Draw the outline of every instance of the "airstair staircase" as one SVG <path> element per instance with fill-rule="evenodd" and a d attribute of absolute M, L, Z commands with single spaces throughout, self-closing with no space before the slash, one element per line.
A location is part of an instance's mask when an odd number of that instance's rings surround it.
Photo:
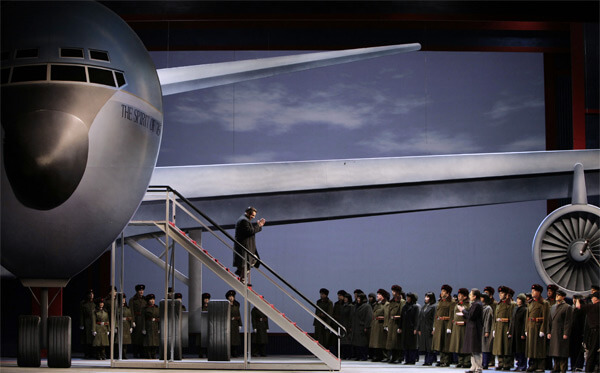
<path fill-rule="evenodd" d="M 156 225 L 164 234 L 177 243 L 225 282 L 240 295 L 261 311 L 273 322 L 315 356 L 320 362 L 313 359 L 303 363 L 296 361 L 283 367 L 275 367 L 284 370 L 334 370 L 339 371 L 341 367 L 341 360 L 325 347 L 303 330 L 283 313 L 250 286 L 241 281 L 239 277 L 188 235 L 172 221 L 138 221 L 129 223 L 136 225 Z M 196 208 L 181 195 L 169 187 L 161 187 L 175 194 L 177 198 L 172 199 L 173 208 L 178 205 L 178 211 L 184 211 L 191 216 L 190 208 L 200 214 L 208 221 L 219 230 L 234 241 L 225 231 Z M 343 328 L 336 330 L 329 325 L 330 321 L 336 324 L 335 320 L 320 320 L 308 307 L 301 305 L 305 310 L 310 313 L 335 335 L 340 333 Z M 274 369 L 274 364 L 261 363 L 252 361 L 251 363 L 245 362 L 244 369 Z M 314 310 L 316 306 L 279 276 L 273 272 L 277 277 L 290 287 L 296 295 L 304 299 Z M 278 286 L 282 291 L 299 304 L 299 300 L 285 291 L 282 287 Z M 167 366 L 171 368 L 186 367 L 183 363 L 173 364 Z M 193 218 L 207 229 L 212 232 L 211 228 L 197 218 Z M 209 364 L 205 369 L 213 369 L 217 366 Z M 261 260 L 261 264 L 270 271 L 272 270 Z M 182 201 L 189 205 L 184 207 Z M 118 367 L 124 367 L 120 363 Z M 199 365 L 193 368 L 201 368 Z"/>

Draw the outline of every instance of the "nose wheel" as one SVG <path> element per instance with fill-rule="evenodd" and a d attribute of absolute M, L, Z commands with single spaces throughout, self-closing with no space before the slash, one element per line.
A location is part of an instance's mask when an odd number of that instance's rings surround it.
<path fill-rule="evenodd" d="M 40 346 L 40 325 L 41 317 L 28 315 L 26 316 L 19 316 L 18 321 L 18 340 L 17 363 L 19 367 L 40 367 L 41 363 Z"/>

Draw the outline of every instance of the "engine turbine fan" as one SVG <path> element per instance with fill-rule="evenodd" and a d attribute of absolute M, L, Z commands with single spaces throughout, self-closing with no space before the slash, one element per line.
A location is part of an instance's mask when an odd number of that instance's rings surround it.
<path fill-rule="evenodd" d="M 537 271 L 546 284 L 556 284 L 570 296 L 576 293 L 586 294 L 590 289 L 592 285 L 600 283 L 600 208 L 587 203 L 587 196 L 583 168 L 582 164 L 575 164 L 574 175 L 572 204 L 564 206 L 554 211 L 543 220 L 536 233 L 532 247 L 533 258 Z"/>

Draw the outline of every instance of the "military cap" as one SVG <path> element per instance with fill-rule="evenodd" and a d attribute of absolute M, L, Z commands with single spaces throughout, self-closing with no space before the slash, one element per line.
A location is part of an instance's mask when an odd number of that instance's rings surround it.
<path fill-rule="evenodd" d="M 211 297 L 212 296 L 208 293 L 203 293 L 202 296 L 202 300 L 206 299 L 210 299 Z"/>
<path fill-rule="evenodd" d="M 377 293 L 381 295 L 384 299 L 389 300 L 389 292 L 388 292 L 384 289 L 378 289 Z"/>
<path fill-rule="evenodd" d="M 96 303 L 101 304 L 99 303 L 104 303 L 104 298 L 100 297 L 101 298 L 97 298 Z"/>
<path fill-rule="evenodd" d="M 145 285 L 141 284 L 139 284 L 135 286 L 135 290 L 136 292 L 140 290 L 145 290 Z"/>
<path fill-rule="evenodd" d="M 94 293 L 93 289 L 88 289 L 85 294 L 85 295 L 89 295 Z"/>
<path fill-rule="evenodd" d="M 452 293 L 452 287 L 449 285 L 448 284 L 444 284 L 443 286 L 442 284 L 441 290 L 444 290 L 448 292 L 448 293 Z"/>
<path fill-rule="evenodd" d="M 175 299 L 182 299 L 182 293 L 175 293 L 174 298 Z"/>
<path fill-rule="evenodd" d="M 325 288 L 321 288 L 319 291 L 320 294 L 325 294 L 327 297 L 329 293 L 329 290 Z"/>
<path fill-rule="evenodd" d="M 491 286 L 487 286 L 483 289 L 485 293 L 487 291 L 490 295 L 494 295 L 495 293 L 495 289 Z"/>
<path fill-rule="evenodd" d="M 541 292 L 543 291 L 543 287 L 541 285 L 537 284 L 533 284 L 531 288 L 533 290 L 535 290 Z"/>
<path fill-rule="evenodd" d="M 558 290 L 558 286 L 554 284 L 549 284 L 548 286 L 547 284 L 547 289 L 552 290 L 556 292 Z"/>
<path fill-rule="evenodd" d="M 506 286 L 499 286 L 498 288 L 498 292 L 501 293 L 509 293 L 508 289 L 510 289 Z"/>
<path fill-rule="evenodd" d="M 146 296 L 146 300 L 149 301 L 151 299 L 155 299 L 155 295 L 154 294 L 150 294 Z"/>
<path fill-rule="evenodd" d="M 521 300 L 524 304 L 526 301 L 526 295 L 523 293 L 519 293 L 517 297 L 517 299 L 521 299 Z"/>
<path fill-rule="evenodd" d="M 468 296 L 469 294 L 469 290 L 465 288 L 460 288 L 458 291 L 459 294 L 463 294 L 464 296 Z"/>
<path fill-rule="evenodd" d="M 391 288 L 391 290 L 397 292 L 398 294 L 402 293 L 402 287 L 398 285 L 393 285 Z"/>
<path fill-rule="evenodd" d="M 337 295 L 341 295 L 344 296 L 348 293 L 344 290 L 339 290 L 337 293 Z"/>
<path fill-rule="evenodd" d="M 515 291 L 511 288 L 507 287 L 507 292 L 510 296 L 511 298 L 515 293 Z"/>
<path fill-rule="evenodd" d="M 230 291 L 227 291 L 226 295 L 225 295 L 227 299 L 230 296 L 234 296 L 235 298 L 236 292 L 233 290 L 229 290 Z"/>
<path fill-rule="evenodd" d="M 566 297 L 566 292 L 561 289 L 557 289 L 559 290 L 556 290 L 556 294 L 561 296 Z"/>

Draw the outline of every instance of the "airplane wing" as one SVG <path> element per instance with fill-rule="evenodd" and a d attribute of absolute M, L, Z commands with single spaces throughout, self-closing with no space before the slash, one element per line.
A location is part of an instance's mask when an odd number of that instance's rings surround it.
<path fill-rule="evenodd" d="M 199 65 L 158 69 L 157 71 L 161 85 L 163 96 L 212 87 L 271 76 L 279 74 L 298 71 L 378 57 L 400 53 L 419 50 L 422 46 L 417 43 L 324 52 L 311 53 L 287 56 Z"/>
<path fill-rule="evenodd" d="M 192 166 L 156 167 L 150 185 L 168 185 L 177 190 L 217 222 L 227 227 L 245 206 L 252 205 L 259 207 L 262 216 L 268 217 L 269 225 L 417 211 L 570 197 L 573 181 L 574 164 L 580 163 L 584 166 L 588 193 L 597 196 L 600 190 L 600 150 L 571 150 L 507 153 L 474 154 L 289 162 Z M 152 196 L 146 196 L 133 220 L 145 220 L 164 215 L 164 206 L 156 202 Z"/>

